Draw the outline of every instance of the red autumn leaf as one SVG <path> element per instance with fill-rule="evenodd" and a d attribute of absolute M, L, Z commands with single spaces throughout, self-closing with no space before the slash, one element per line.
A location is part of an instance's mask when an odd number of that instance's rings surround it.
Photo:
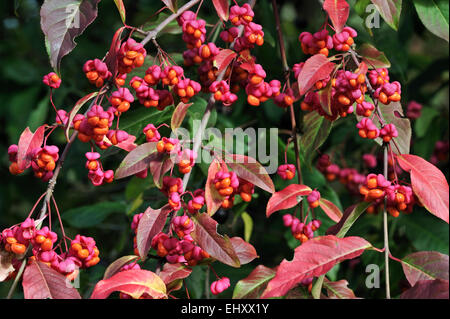
<path fill-rule="evenodd" d="M 192 273 L 192 269 L 185 266 L 185 265 L 178 263 L 173 264 L 167 263 L 165 263 L 163 268 L 161 272 L 158 273 L 158 275 L 164 282 L 167 285 L 177 280 L 186 278 Z"/>
<path fill-rule="evenodd" d="M 266 287 L 268 283 L 276 274 L 276 270 L 266 267 L 262 265 L 259 265 L 250 273 L 248 277 L 237 282 L 233 292 L 233 299 L 257 299 L 261 294 Z"/>
<path fill-rule="evenodd" d="M 115 179 L 119 179 L 127 177 L 143 171 L 144 169 L 148 169 L 151 161 L 158 155 L 156 147 L 156 142 L 148 142 L 140 145 L 136 148 L 130 152 L 126 156 L 117 169 L 115 173 Z"/>
<path fill-rule="evenodd" d="M 319 203 L 319 205 L 326 214 L 330 219 L 337 223 L 339 222 L 343 215 L 343 214 L 338 207 L 331 202 L 323 198 L 320 198 Z"/>
<path fill-rule="evenodd" d="M 298 77 L 298 86 L 300 94 L 303 95 L 311 89 L 316 82 L 324 79 L 328 77 L 334 68 L 335 64 L 329 61 L 327 57 L 322 54 L 316 54 L 308 59 L 305 63 Z"/>
<path fill-rule="evenodd" d="M 128 256 L 124 256 L 116 260 L 107 267 L 104 274 L 103 279 L 107 279 L 111 277 L 120 271 L 121 268 L 132 261 L 136 261 L 139 257 L 135 255 L 130 255 Z"/>
<path fill-rule="evenodd" d="M 132 135 L 129 135 L 127 139 L 115 145 L 115 147 L 122 149 L 128 152 L 130 152 L 136 148 L 137 146 L 138 145 L 134 143 L 136 139 L 136 136 Z"/>
<path fill-rule="evenodd" d="M 24 130 L 19 139 L 18 145 L 17 158 L 17 162 L 19 169 L 23 170 L 29 167 L 31 163 L 34 148 L 35 149 L 41 147 L 44 139 L 44 134 L 46 125 L 41 125 L 33 134 L 28 127 Z"/>
<path fill-rule="evenodd" d="M 226 164 L 235 172 L 237 176 L 247 181 L 252 183 L 256 186 L 270 193 L 275 193 L 275 187 L 272 181 L 265 168 L 257 161 L 253 158 L 248 156 L 237 154 L 231 154 L 233 155 L 225 154 L 225 160 Z"/>
<path fill-rule="evenodd" d="M 449 280 L 436 279 L 434 280 L 420 280 L 411 288 L 402 293 L 400 297 L 402 299 L 449 299 Z"/>
<path fill-rule="evenodd" d="M 409 173 L 410 171 L 412 188 L 415 194 L 426 209 L 434 215 L 449 223 L 449 186 L 444 175 L 437 167 L 420 157 L 415 155 L 401 154 L 396 157 L 401 168 Z"/>
<path fill-rule="evenodd" d="M 193 218 L 195 225 L 194 229 L 191 235 L 198 245 L 204 250 L 213 258 L 223 263 L 233 267 L 240 267 L 240 262 L 230 239 L 227 235 L 223 236 L 217 233 L 217 229 L 218 223 L 207 214 L 203 213 L 194 215 Z"/>
<path fill-rule="evenodd" d="M 117 55 L 120 49 L 121 43 L 121 36 L 124 30 L 125 30 L 125 26 L 123 26 L 118 29 L 115 33 L 112 40 L 110 48 L 106 56 L 105 61 L 109 71 L 111 72 L 113 77 L 115 77 L 117 72 L 118 66 L 118 62 Z"/>
<path fill-rule="evenodd" d="M 122 22 L 123 23 L 125 24 L 126 18 L 126 11 L 122 0 L 114 0 L 115 3 L 118 9 Z"/>
<path fill-rule="evenodd" d="M 349 14 L 349 4 L 344 0 L 326 0 L 323 4 L 323 8 L 328 14 L 330 18 L 335 29 L 336 33 L 340 33 L 343 29 L 347 21 Z"/>
<path fill-rule="evenodd" d="M 139 269 L 141 270 L 129 270 L 120 272 L 105 280 L 99 281 L 96 285 L 90 299 L 106 299 L 112 292 L 119 291 L 128 294 L 134 299 L 140 298 L 143 294 L 147 294 L 155 299 L 163 299 L 167 298 L 165 285 L 161 278 L 151 271 Z"/>
<path fill-rule="evenodd" d="M 40 24 L 45 37 L 46 46 L 48 50 L 51 65 L 58 75 L 61 59 L 75 48 L 76 44 L 74 40 L 77 36 L 81 35 L 87 27 L 94 21 L 97 16 L 97 6 L 100 0 L 86 0 L 82 1 L 64 0 L 45 0 L 41 7 L 40 14 L 41 19 Z"/>
<path fill-rule="evenodd" d="M 151 242 L 154 236 L 161 232 L 163 229 L 168 215 L 172 210 L 169 204 L 167 204 L 159 209 L 155 210 L 150 207 L 147 208 L 139 222 L 136 234 L 136 242 L 138 251 L 141 259 L 145 261 L 147 254 L 151 247 Z"/>
<path fill-rule="evenodd" d="M 180 127 L 187 113 L 188 108 L 192 105 L 192 103 L 186 104 L 182 102 L 180 102 L 175 109 L 172 115 L 171 122 L 171 127 L 172 131 L 176 131 L 176 129 Z"/>
<path fill-rule="evenodd" d="M 259 257 L 253 245 L 250 244 L 243 239 L 239 237 L 234 237 L 230 239 L 234 250 L 236 253 L 241 265 L 243 265 L 249 263 L 254 260 L 254 259 Z"/>
<path fill-rule="evenodd" d="M 364 239 L 359 237 L 353 237 L 339 238 L 331 235 L 312 238 L 295 249 L 294 253 L 294 257 L 292 261 L 283 260 L 279 266 L 276 275 L 269 283 L 261 298 L 277 297 L 282 296 L 306 278 L 320 276 L 326 273 L 335 265 L 343 260 L 356 258 L 362 254 L 364 250 L 371 247 L 371 244 Z"/>
<path fill-rule="evenodd" d="M 70 112 L 69 111 L 67 125 L 65 129 L 65 135 L 67 140 L 69 140 L 69 131 L 71 127 L 72 122 L 74 118 L 84 104 L 91 99 L 95 97 L 100 93 L 98 92 L 93 92 L 89 94 L 88 94 L 82 98 L 77 101 L 75 105 Z"/>
<path fill-rule="evenodd" d="M 419 280 L 431 280 L 438 279 L 449 280 L 449 256 L 435 251 L 424 251 L 411 254 L 405 257 L 401 260 L 404 273 L 411 286 L 414 286 Z"/>
<path fill-rule="evenodd" d="M 153 177 L 154 182 L 157 187 L 160 188 L 162 187 L 162 180 L 164 175 L 173 168 L 174 164 L 173 160 L 172 160 L 171 156 L 170 156 L 166 154 L 157 154 L 155 158 L 150 161 L 149 165 L 150 171 Z"/>
<path fill-rule="evenodd" d="M 290 184 L 284 189 L 280 191 L 273 194 L 269 200 L 266 209 L 266 217 L 268 217 L 275 212 L 291 208 L 298 204 L 301 199 L 300 196 L 306 196 L 313 192 L 311 188 L 305 185 L 295 184 Z"/>
<path fill-rule="evenodd" d="M 223 49 L 214 57 L 213 66 L 217 68 L 219 73 L 220 73 L 230 65 L 230 64 L 237 55 L 237 53 L 232 50 L 228 49 Z"/>
<path fill-rule="evenodd" d="M 221 206 L 223 201 L 223 197 L 219 194 L 213 182 L 216 174 L 221 168 L 221 162 L 214 158 L 209 167 L 207 180 L 205 188 L 205 199 L 207 207 L 207 212 L 211 217 Z"/>
<path fill-rule="evenodd" d="M 228 20 L 229 16 L 229 1 L 227 0 L 214 0 L 212 1 L 214 5 L 214 6 L 219 17 L 221 19 L 226 22 Z"/>
<path fill-rule="evenodd" d="M 323 286 L 327 291 L 328 299 L 357 299 L 352 289 L 348 288 L 348 284 L 347 280 L 341 280 L 334 282 L 329 281 L 327 278 L 324 278 Z"/>
<path fill-rule="evenodd" d="M 78 292 L 70 283 L 65 276 L 43 263 L 35 260 L 32 260 L 30 264 L 26 266 L 23 276 L 22 284 L 24 293 L 24 299 L 82 299 Z"/>

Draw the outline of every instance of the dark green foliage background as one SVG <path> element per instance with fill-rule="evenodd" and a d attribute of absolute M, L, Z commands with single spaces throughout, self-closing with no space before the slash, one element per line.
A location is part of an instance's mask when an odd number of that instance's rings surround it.
<path fill-rule="evenodd" d="M 42 76 L 51 71 L 39 22 L 39 9 L 42 1 L 29 0 L 0 2 L 0 53 L 1 59 L 0 156 L 0 228 L 4 229 L 25 219 L 36 200 L 45 190 L 47 185 L 32 176 L 31 171 L 16 177 L 9 174 L 7 149 L 10 144 L 17 143 L 21 132 L 28 126 L 33 130 L 43 123 L 54 123 L 54 113 L 48 101 L 48 89 L 42 83 Z M 122 180 L 100 187 L 94 187 L 88 180 L 84 154 L 89 148 L 79 141 L 72 148 L 56 187 L 55 196 L 61 212 L 67 235 L 71 237 L 78 233 L 94 237 L 101 252 L 101 264 L 82 272 L 80 293 L 87 299 L 109 263 L 122 256 L 133 253 L 130 225 L 134 213 L 143 211 L 148 205 L 157 208 L 163 205 L 164 198 L 148 179 L 143 181 L 136 178 Z M 398 33 L 391 29 L 381 20 L 381 29 L 373 29 L 373 37 L 364 29 L 361 17 L 352 8 L 348 24 L 359 31 L 356 43 L 370 42 L 385 53 L 392 64 L 390 77 L 402 83 L 402 100 L 405 111 L 407 102 L 415 100 L 424 105 L 422 118 L 413 122 L 413 136 L 412 153 L 429 159 L 437 140 L 448 140 L 448 84 L 449 78 L 448 43 L 427 31 L 421 23 L 410 1 L 405 0 Z M 253 218 L 254 226 L 251 241 L 261 257 L 237 270 L 217 263 L 213 266 L 220 275 L 230 277 L 232 285 L 249 274 L 257 265 L 276 266 L 283 258 L 291 259 L 296 242 L 282 224 L 281 213 L 276 213 L 267 220 L 264 210 L 270 195 L 258 189 L 257 198 L 247 206 L 237 203 L 218 230 L 231 236 L 244 236 L 244 227 L 240 214 L 245 211 Z M 63 85 L 55 92 L 54 101 L 57 106 L 69 110 L 79 98 L 94 90 L 81 71 L 86 59 L 102 58 L 108 49 L 115 30 L 122 25 L 113 1 L 100 1 L 98 17 L 76 41 L 78 45 L 61 63 Z M 448 225 L 422 209 L 416 209 L 413 214 L 389 220 L 391 252 L 399 259 L 414 251 L 433 250 L 448 254 L 449 246 Z M 288 61 L 291 66 L 305 60 L 298 41 L 299 32 L 319 30 L 324 18 L 317 1 L 279 1 L 283 29 L 285 36 Z M 257 109 L 248 105 L 243 94 L 230 112 L 220 109 L 212 116 L 210 125 L 219 128 L 245 126 L 290 129 L 289 114 L 269 101 Z M 356 133 L 354 116 L 336 121 L 327 142 L 320 148 L 320 152 L 333 154 L 333 160 L 340 164 L 348 163 L 363 171 L 361 155 L 367 152 L 381 152 L 374 142 L 361 140 Z M 258 0 L 255 10 L 255 21 L 263 25 L 265 34 L 265 45 L 252 51 L 268 73 L 268 79 L 282 79 L 281 63 L 276 38 L 275 26 L 270 0 Z M 357 296 L 365 298 L 384 298 L 384 289 L 366 289 L 365 283 L 365 266 L 374 262 L 383 269 L 383 256 L 376 252 L 366 252 L 357 260 L 343 263 L 333 269 L 329 276 L 331 280 L 347 279 Z M 322 195 L 344 209 L 357 201 L 338 182 L 328 183 L 316 169 L 303 162 L 305 183 L 320 190 Z M 135 103 L 121 121 L 121 127 L 129 127 L 137 135 L 147 123 L 159 124 L 170 119 L 171 109 L 161 115 Z M 382 248 L 382 216 L 362 215 L 348 234 L 362 236 L 378 248 Z M 127 24 L 139 26 L 149 21 L 153 14 L 162 7 L 162 1 L 124 1 L 127 9 Z M 159 43 L 179 64 L 185 47 L 176 28 L 169 34 L 160 34 Z M 186 284 L 193 298 L 206 298 L 204 279 L 209 275 L 204 267 L 196 267 Z M 400 267 L 396 262 L 391 262 L 392 296 L 398 296 L 407 283 Z M 122 152 L 107 152 L 103 158 L 103 166 L 108 169 L 115 169 L 126 154 Z M 192 175 L 190 187 L 195 188 L 204 186 L 206 165 L 200 165 Z M 213 25 L 217 20 L 210 1 L 206 1 L 199 15 Z M 190 117 L 200 119 L 206 103 L 198 98 L 194 107 L 189 113 Z M 62 132 L 55 132 L 49 141 L 63 148 L 64 138 Z M 323 223 L 319 233 L 323 233 L 333 223 L 319 210 Z M 280 135 L 279 157 L 282 161 L 287 135 Z M 276 176 L 272 176 L 278 191 L 288 184 Z M 0 283 L 0 296 L 6 296 L 10 283 Z M 448 177 L 448 161 L 438 165 Z M 291 147 L 288 152 L 288 161 L 293 164 L 295 157 Z M 300 129 L 302 122 L 298 102 L 296 107 Z M 229 289 L 219 297 L 231 297 L 233 289 Z M 150 260 L 147 269 L 155 270 L 155 260 Z M 153 46 L 147 45 L 150 55 L 155 55 Z M 14 297 L 21 298 L 23 293 L 18 289 Z M 184 298 L 184 290 L 174 294 Z M 55 222 L 53 229 L 60 229 Z M 349 1 L 352 7 L 356 1 Z"/>

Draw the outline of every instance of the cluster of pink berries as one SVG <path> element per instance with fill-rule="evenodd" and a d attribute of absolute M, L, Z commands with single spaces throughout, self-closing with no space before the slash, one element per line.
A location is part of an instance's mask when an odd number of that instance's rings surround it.
<path fill-rule="evenodd" d="M 304 32 L 299 35 L 299 39 L 303 52 L 310 55 L 321 54 L 328 56 L 331 49 L 334 49 L 338 51 L 349 51 L 354 43 L 354 40 L 357 36 L 357 31 L 350 27 L 345 27 L 341 32 L 333 35 L 333 37 L 330 36 L 328 30 L 325 28 L 313 34 L 309 32 Z"/>
<path fill-rule="evenodd" d="M 59 157 L 59 150 L 57 146 L 51 145 L 47 145 L 35 149 L 30 152 L 31 161 L 25 169 L 29 168 L 31 166 L 33 170 L 36 177 L 41 179 L 45 182 L 49 181 L 53 176 L 53 172 L 56 166 L 56 162 L 58 161 Z M 17 155 L 18 151 L 18 147 L 15 143 L 8 148 L 8 153 L 10 164 L 9 170 L 11 174 L 16 175 L 23 173 L 24 169 L 20 169 L 17 162 L 18 160 Z"/>
<path fill-rule="evenodd" d="M 94 186 L 99 186 L 105 183 L 111 183 L 114 178 L 114 172 L 111 170 L 104 171 L 101 162 L 99 161 L 100 157 L 100 154 L 96 152 L 87 152 L 85 155 L 87 159 L 85 166 L 89 171 L 87 176 Z"/>
<path fill-rule="evenodd" d="M 306 224 L 302 222 L 296 217 L 290 214 L 285 214 L 283 217 L 283 222 L 285 227 L 290 227 L 293 237 L 300 241 L 302 243 L 304 243 L 310 239 L 314 237 L 314 231 L 320 228 L 321 224 L 320 220 L 315 219 Z"/>
<path fill-rule="evenodd" d="M 277 170 L 277 174 L 283 179 L 286 180 L 290 180 L 294 178 L 296 173 L 296 169 L 294 165 L 292 164 L 282 164 L 284 165 L 280 165 Z"/>
<path fill-rule="evenodd" d="M 234 202 L 234 195 L 239 194 L 244 202 L 250 202 L 254 191 L 254 185 L 251 183 L 238 177 L 235 172 L 229 171 L 223 168 L 217 172 L 212 182 L 214 185 L 220 196 L 222 196 L 222 203 L 221 208 L 228 209 L 232 207 Z"/>
<path fill-rule="evenodd" d="M 83 71 L 86 75 L 86 79 L 87 78 L 91 84 L 94 84 L 98 88 L 102 87 L 107 80 L 112 77 L 112 73 L 108 69 L 107 64 L 98 59 L 93 59 L 95 60 L 90 60 L 86 61 L 83 67 Z"/>
<path fill-rule="evenodd" d="M 386 209 L 392 217 L 399 217 L 400 212 L 411 213 L 413 208 L 413 205 L 418 202 L 411 188 L 411 187 L 393 183 L 385 179 L 383 175 L 369 174 L 366 178 L 364 183 L 360 188 L 360 194 L 364 196 L 365 201 L 374 203 L 369 211 L 380 209 L 384 208 L 384 198 L 388 199 Z"/>
<path fill-rule="evenodd" d="M 229 278 L 225 277 L 223 277 L 211 283 L 210 288 L 212 294 L 217 295 L 224 291 L 230 287 L 230 282 Z"/>
<path fill-rule="evenodd" d="M 57 234 L 53 232 L 46 226 L 41 229 L 37 229 L 35 220 L 31 218 L 27 218 L 19 225 L 3 230 L 0 235 L 0 246 L 6 251 L 14 254 L 14 266 L 21 266 L 18 262 L 24 255 L 28 246 L 31 244 L 33 256 L 31 258 L 42 262 L 72 280 L 78 275 L 78 269 L 86 268 L 94 266 L 100 261 L 99 257 L 99 251 L 93 238 L 82 236 L 78 234 L 71 242 L 70 248 L 65 252 L 58 254 L 55 251 L 55 244 L 58 238 Z M 9 276 L 12 278 L 15 274 Z"/>

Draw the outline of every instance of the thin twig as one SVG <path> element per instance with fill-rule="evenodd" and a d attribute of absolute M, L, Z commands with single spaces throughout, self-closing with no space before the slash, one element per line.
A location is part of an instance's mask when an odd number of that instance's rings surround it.
<path fill-rule="evenodd" d="M 141 42 L 141 44 L 145 45 L 147 43 L 151 40 L 156 38 L 159 33 L 171 22 L 174 20 L 184 12 L 186 11 L 199 2 L 201 0 L 192 0 L 190 1 L 180 8 L 178 10 L 176 13 L 174 13 L 168 17 L 160 24 L 154 29 L 150 31 L 148 31 L 146 36 Z"/>
<path fill-rule="evenodd" d="M 272 4 L 275 20 L 278 37 L 283 70 L 285 74 L 285 78 L 287 85 L 289 89 L 291 88 L 289 76 L 290 69 L 287 60 L 284 42 L 283 33 L 282 34 L 280 19 L 277 5 L 276 0 L 272 0 Z M 290 105 L 290 114 L 291 124 L 292 128 L 291 135 L 294 141 L 294 149 L 296 157 L 296 163 L 298 180 L 299 184 L 303 184 L 300 159 L 299 152 L 299 148 L 297 136 L 297 127 L 294 109 L 294 105 Z M 301 208 L 301 214 L 304 212 Z"/>
<path fill-rule="evenodd" d="M 384 200 L 383 225 L 384 240 L 385 258 L 385 277 L 386 299 L 390 299 L 390 288 L 389 265 L 389 257 L 390 253 L 389 248 L 389 241 L 388 224 L 388 220 L 387 222 L 388 217 L 386 208 L 387 204 L 387 197 L 386 195 Z M 385 144 L 383 147 L 384 151 L 384 175 L 385 179 L 388 179 L 388 149 Z"/>

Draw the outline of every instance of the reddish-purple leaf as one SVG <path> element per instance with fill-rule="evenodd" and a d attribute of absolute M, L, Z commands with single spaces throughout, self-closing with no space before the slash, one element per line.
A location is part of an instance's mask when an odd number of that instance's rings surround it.
<path fill-rule="evenodd" d="M 275 193 L 275 187 L 272 181 L 265 168 L 257 161 L 253 158 L 248 156 L 237 154 L 231 154 L 233 155 L 225 154 L 225 160 L 226 164 L 235 172 L 237 176 L 247 181 L 252 183 L 256 186 L 270 193 Z"/>
<path fill-rule="evenodd" d="M 344 211 L 343 215 L 338 223 L 332 226 L 326 231 L 326 235 L 334 235 L 342 239 L 353 224 L 359 217 L 371 204 L 367 202 L 361 202 L 361 203 L 353 205 L 348 208 Z"/>
<path fill-rule="evenodd" d="M 165 263 L 163 268 L 161 272 L 157 274 L 164 282 L 167 285 L 171 283 L 176 280 L 187 278 L 192 272 L 192 269 L 185 266 L 185 265 L 178 263 L 173 264 L 167 263 Z"/>
<path fill-rule="evenodd" d="M 192 105 L 192 103 L 186 104 L 182 102 L 180 102 L 175 109 L 172 115 L 171 122 L 171 127 L 172 131 L 176 132 L 176 129 L 180 127 L 187 113 L 188 108 Z"/>
<path fill-rule="evenodd" d="M 136 136 L 132 135 L 129 135 L 127 139 L 115 145 L 115 147 L 122 149 L 128 152 L 130 152 L 136 148 L 137 146 L 138 145 L 134 143 L 136 139 Z"/>
<path fill-rule="evenodd" d="M 161 272 L 157 273 L 159 277 L 163 280 L 166 285 L 167 293 L 170 293 L 171 291 L 178 290 L 182 287 L 183 282 L 182 280 L 187 277 L 192 273 L 192 269 L 185 266 L 185 265 L 178 263 L 174 264 L 166 263 L 165 264 Z"/>
<path fill-rule="evenodd" d="M 126 11 L 122 0 L 114 0 L 115 3 L 118 9 L 122 22 L 123 23 L 125 24 L 126 18 Z"/>
<path fill-rule="evenodd" d="M 223 263 L 233 267 L 240 267 L 240 263 L 239 258 L 234 250 L 231 240 L 227 235 L 223 236 L 217 233 L 217 229 L 218 223 L 207 214 L 203 213 L 204 214 L 197 214 L 192 217 L 195 224 L 194 230 L 191 234 L 198 245 L 212 257 Z"/>
<path fill-rule="evenodd" d="M 129 270 L 120 272 L 105 280 L 102 280 L 97 283 L 90 298 L 93 299 L 106 299 L 112 292 L 119 291 L 129 295 L 134 299 L 139 299 L 144 294 L 148 295 L 156 299 L 167 299 L 166 290 L 166 286 L 161 278 L 151 271 L 140 269 L 138 270 Z"/>
<path fill-rule="evenodd" d="M 228 49 L 223 49 L 214 57 L 213 66 L 217 67 L 219 73 L 220 73 L 230 65 L 230 64 L 237 55 L 237 53 L 232 50 Z"/>
<path fill-rule="evenodd" d="M 166 154 L 158 154 L 155 158 L 151 160 L 149 164 L 150 170 L 151 173 L 153 177 L 154 183 L 158 188 L 162 188 L 162 180 L 164 175 L 173 168 L 174 164 L 174 162 L 170 156 Z"/>
<path fill-rule="evenodd" d="M 261 297 L 266 298 L 282 296 L 306 278 L 320 276 L 326 273 L 335 265 L 343 260 L 356 258 L 362 254 L 364 250 L 371 247 L 371 244 L 364 239 L 359 237 L 352 237 L 340 238 L 330 235 L 328 236 L 316 237 L 304 243 L 295 249 L 294 253 L 294 257 L 292 261 L 283 260 L 277 270 L 276 276 L 270 281 L 266 289 Z"/>
<path fill-rule="evenodd" d="M 387 24 L 395 30 L 398 30 L 402 4 L 402 0 L 370 0 L 375 6 Z"/>
<path fill-rule="evenodd" d="M 419 280 L 431 280 L 438 279 L 449 280 L 449 256 L 435 251 L 424 251 L 411 254 L 402 259 L 402 266 L 406 277 L 411 286 L 414 286 Z"/>
<path fill-rule="evenodd" d="M 257 299 L 265 289 L 268 283 L 276 274 L 276 270 L 266 267 L 262 265 L 259 265 L 250 273 L 248 277 L 237 282 L 233 292 L 233 299 Z"/>
<path fill-rule="evenodd" d="M 357 298 L 354 293 L 349 287 L 348 289 L 348 284 L 347 280 L 341 280 L 334 282 L 329 281 L 327 278 L 324 278 L 323 286 L 327 291 L 328 299 L 357 299 Z"/>
<path fill-rule="evenodd" d="M 76 45 L 74 39 L 83 33 L 86 28 L 94 21 L 97 16 L 97 5 L 101 0 L 45 0 L 40 11 L 41 23 L 41 28 L 45 36 L 47 51 L 49 55 L 51 65 L 57 74 L 59 74 L 59 68 L 61 59 L 66 55 L 73 50 Z"/>
<path fill-rule="evenodd" d="M 100 93 L 98 92 L 93 92 L 89 94 L 88 94 L 82 98 L 77 101 L 77 102 L 70 112 L 69 111 L 67 125 L 65 129 L 65 135 L 67 140 L 69 140 L 69 131 L 71 127 L 72 122 L 74 118 L 84 104 L 91 99 L 95 97 Z"/>
<path fill-rule="evenodd" d="M 2 282 L 7 278 L 8 278 L 11 273 L 14 272 L 15 269 L 12 264 L 12 260 L 14 256 L 14 254 L 0 249 L 0 282 Z"/>
<path fill-rule="evenodd" d="M 138 251 L 141 259 L 145 260 L 148 252 L 151 248 L 151 242 L 154 236 L 162 231 L 166 222 L 168 215 L 172 210 L 169 204 L 167 204 L 159 209 L 155 210 L 150 207 L 147 208 L 139 222 L 136 234 L 136 242 Z"/>
<path fill-rule="evenodd" d="M 219 18 L 226 22 L 228 20 L 229 16 L 229 0 L 212 0 L 213 3 Z"/>
<path fill-rule="evenodd" d="M 223 196 L 220 195 L 215 187 L 213 181 L 217 172 L 221 169 L 221 163 L 217 159 L 213 159 L 209 167 L 208 171 L 208 175 L 205 188 L 205 199 L 207 207 L 207 213 L 211 216 L 221 207 L 223 200 Z"/>
<path fill-rule="evenodd" d="M 65 276 L 43 263 L 35 260 L 32 260 L 30 264 L 26 266 L 23 276 L 22 287 L 23 285 L 24 297 L 26 299 L 82 299 L 78 292 L 70 283 Z"/>
<path fill-rule="evenodd" d="M 400 297 L 402 299 L 449 299 L 449 280 L 436 279 L 434 280 L 423 280 L 419 281 L 411 288 L 402 293 Z"/>
<path fill-rule="evenodd" d="M 325 0 L 323 4 L 323 8 L 328 14 L 330 18 L 335 29 L 336 33 L 340 33 L 343 29 L 347 21 L 349 14 L 349 4 L 344 0 Z"/>
<path fill-rule="evenodd" d="M 177 9 L 177 0 L 162 0 L 162 2 L 166 5 L 168 9 L 174 13 L 176 13 Z"/>
<path fill-rule="evenodd" d="M 44 134 L 46 125 L 41 125 L 33 134 L 28 127 L 24 130 L 19 139 L 18 146 L 17 158 L 17 162 L 19 169 L 23 170 L 27 168 L 31 165 L 32 156 L 35 149 L 41 147 L 44 139 Z"/>
<path fill-rule="evenodd" d="M 403 170 L 410 172 L 412 188 L 417 197 L 426 209 L 434 215 L 449 223 L 449 186 L 444 175 L 437 167 L 418 156 L 414 155 L 403 154 L 396 157 L 399 164 Z"/>
<path fill-rule="evenodd" d="M 158 154 L 156 147 L 156 142 L 149 142 L 140 145 L 136 148 L 130 152 L 126 156 L 117 169 L 115 173 L 115 179 L 119 179 L 127 177 L 143 171 L 144 169 L 148 169 L 150 163 Z"/>
<path fill-rule="evenodd" d="M 117 55 L 120 49 L 121 43 L 121 36 L 126 27 L 124 26 L 118 29 L 115 33 L 112 40 L 110 48 L 106 56 L 105 61 L 109 71 L 112 73 L 113 77 L 115 77 L 117 72 L 118 66 L 118 62 Z"/>
<path fill-rule="evenodd" d="M 391 65 L 389 61 L 383 52 L 380 51 L 372 45 L 367 43 L 365 43 L 358 47 L 357 53 L 363 58 L 363 60 L 372 68 L 390 68 Z"/>
<path fill-rule="evenodd" d="M 254 259 L 259 257 L 253 245 L 250 244 L 241 238 L 239 237 L 233 237 L 230 239 L 234 250 L 236 253 L 241 265 L 243 265 L 249 263 L 254 260 Z"/>
<path fill-rule="evenodd" d="M 343 215 L 343 214 L 338 207 L 331 202 L 323 198 L 320 198 L 319 203 L 319 205 L 326 214 L 330 219 L 337 223 L 339 222 Z"/>
<path fill-rule="evenodd" d="M 331 116 L 332 114 L 331 106 L 332 104 L 331 98 L 332 94 L 332 90 L 331 81 L 330 81 L 325 88 L 317 92 L 318 95 L 321 108 L 326 114 Z M 311 112 L 305 115 L 313 114 L 317 114 L 317 112 Z"/>
<path fill-rule="evenodd" d="M 295 184 L 290 184 L 284 189 L 280 191 L 273 194 L 269 200 L 266 209 L 266 217 L 268 217 L 275 212 L 291 208 L 298 204 L 302 200 L 301 196 L 306 196 L 313 192 L 311 188 L 305 185 Z"/>
<path fill-rule="evenodd" d="M 138 259 L 139 257 L 135 255 L 131 255 L 127 256 L 124 256 L 116 260 L 107 267 L 104 274 L 103 279 L 107 279 L 111 277 L 120 271 L 121 268 L 129 263 Z"/>
<path fill-rule="evenodd" d="M 335 64 L 329 61 L 327 57 L 322 54 L 316 54 L 308 59 L 302 69 L 298 77 L 298 86 L 300 94 L 303 95 L 311 89 L 316 82 L 322 80 L 326 78 L 330 75 L 334 68 Z"/>

